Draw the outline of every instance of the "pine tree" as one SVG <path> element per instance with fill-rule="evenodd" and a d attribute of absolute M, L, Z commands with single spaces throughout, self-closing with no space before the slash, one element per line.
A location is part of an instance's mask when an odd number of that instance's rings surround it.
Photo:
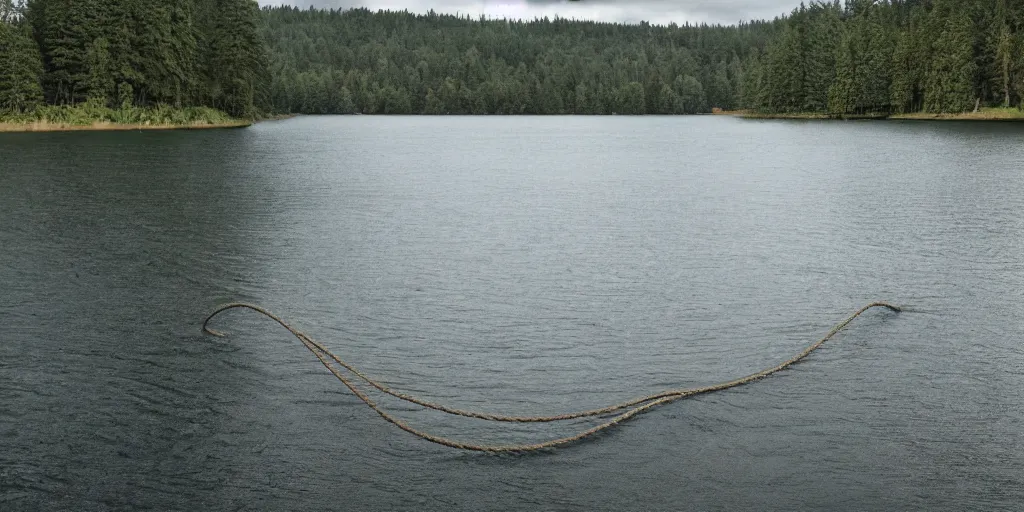
<path fill-rule="evenodd" d="M 733 107 L 733 101 L 734 93 L 731 82 L 728 76 L 727 64 L 723 61 L 716 65 L 711 73 L 711 77 L 709 83 L 709 87 L 706 89 L 709 106 L 713 108 L 730 109 Z"/>
<path fill-rule="evenodd" d="M 199 84 L 196 79 L 197 61 L 197 29 L 193 20 L 193 2 L 189 0 L 170 2 L 163 0 L 132 0 L 133 9 L 130 13 L 133 25 L 130 40 L 132 51 L 130 65 L 139 72 L 135 90 L 146 101 L 161 102 L 180 106 L 188 101 L 194 95 Z M 221 6 L 228 9 L 241 24 L 238 37 L 247 44 L 245 29 L 246 18 L 244 6 Z M 254 57 L 247 52 L 236 55 L 240 59 Z M 239 62 L 233 62 L 235 70 L 239 67 Z M 236 13 L 231 8 L 237 7 L 240 12 Z M 229 18 L 220 21 L 230 23 Z M 221 39 L 221 43 L 231 44 Z"/>
<path fill-rule="evenodd" d="M 917 71 L 916 57 L 913 45 L 913 37 L 911 31 L 905 31 L 900 36 L 894 53 L 891 67 L 893 71 L 893 79 L 890 91 L 890 102 L 895 112 L 902 113 L 913 111 L 915 102 L 915 94 L 919 78 Z"/>
<path fill-rule="evenodd" d="M 1010 13 L 1005 0 L 998 0 L 991 32 L 989 46 L 993 55 L 994 72 L 998 85 L 998 90 L 1002 96 L 1002 104 L 1005 108 L 1011 105 L 1011 74 L 1013 66 L 1014 50 L 1014 37 L 1010 24 Z"/>
<path fill-rule="evenodd" d="M 896 45 L 892 37 L 895 32 L 883 18 L 883 9 L 877 4 L 870 4 L 862 21 L 854 26 L 859 30 L 859 53 L 860 61 L 856 67 L 857 86 L 860 91 L 858 106 L 861 112 L 890 112 L 892 72 L 892 56 Z"/>
<path fill-rule="evenodd" d="M 766 104 L 762 101 L 762 94 L 764 89 L 762 83 L 762 66 L 756 55 L 752 57 L 745 62 L 744 67 L 743 79 L 741 83 L 740 98 L 740 104 L 742 108 L 756 110 L 767 110 Z"/>
<path fill-rule="evenodd" d="M 767 52 L 765 73 L 763 77 L 766 100 L 763 104 L 764 108 L 770 112 L 794 112 L 799 110 L 803 103 L 804 74 L 801 37 L 799 23 L 787 25 L 779 39 L 770 46 Z"/>
<path fill-rule="evenodd" d="M 857 59 L 854 54 L 853 38 L 849 31 L 844 31 L 842 38 L 837 48 L 836 59 L 836 75 L 829 89 L 828 110 L 830 114 L 841 116 L 853 113 L 857 105 L 858 92 L 856 88 L 856 78 L 857 74 L 856 63 Z"/>
<path fill-rule="evenodd" d="M 703 87 L 699 81 L 693 76 L 678 76 L 675 81 L 675 85 L 681 104 L 683 113 L 688 114 L 695 114 L 707 111 L 707 101 Z"/>
<path fill-rule="evenodd" d="M 255 0 L 215 0 L 213 34 L 207 37 L 210 47 L 209 63 L 207 67 L 207 79 L 214 104 L 232 115 L 242 117 L 254 117 L 265 107 L 267 94 L 266 88 L 268 80 L 266 74 L 268 60 L 265 47 L 259 33 L 259 9 Z"/>
<path fill-rule="evenodd" d="M 105 104 L 113 100 L 115 89 L 115 83 L 112 73 L 110 46 L 107 39 L 100 37 L 88 45 L 86 62 L 88 70 L 88 78 L 86 84 L 88 91 L 88 98 L 99 104 Z"/>
<path fill-rule="evenodd" d="M 100 0 L 47 0 L 44 7 L 36 11 L 44 17 L 39 23 L 43 28 L 44 33 L 40 34 L 46 70 L 45 79 L 45 92 L 49 101 L 59 104 L 72 104 L 85 100 L 88 95 L 88 84 L 90 79 L 88 65 L 88 51 L 93 42 L 101 36 L 100 13 L 104 10 Z"/>
<path fill-rule="evenodd" d="M 813 4 L 809 12 L 809 17 L 802 48 L 804 70 L 802 92 L 803 103 L 800 109 L 807 112 L 824 112 L 828 110 L 829 89 L 836 75 L 836 55 L 841 29 L 838 4 Z"/>
<path fill-rule="evenodd" d="M 951 113 L 965 112 L 974 108 L 974 83 L 977 66 L 974 60 L 972 22 L 964 9 L 954 9 L 942 20 L 943 11 L 936 9 L 938 20 L 944 28 L 934 43 L 930 65 L 926 81 L 924 107 L 928 112 Z"/>
<path fill-rule="evenodd" d="M 37 46 L 30 35 L 30 27 L 25 23 L 11 24 L 5 21 L 0 21 L 0 112 L 12 112 L 19 113 L 29 111 L 43 101 L 43 91 L 41 86 L 42 62 Z M 13 13 L 7 20 L 14 20 Z"/>

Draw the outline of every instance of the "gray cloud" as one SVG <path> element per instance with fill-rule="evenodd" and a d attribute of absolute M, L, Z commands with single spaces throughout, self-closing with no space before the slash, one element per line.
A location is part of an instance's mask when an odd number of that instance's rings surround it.
<path fill-rule="evenodd" d="M 262 5 L 289 4 L 302 7 L 339 8 L 366 7 L 373 10 L 382 9 L 400 10 L 407 9 L 413 12 L 425 12 L 431 9 L 440 12 L 466 14 L 472 16 L 484 15 L 492 17 L 530 18 L 546 16 L 606 21 L 637 22 L 644 20 L 659 24 L 678 23 L 715 23 L 732 24 L 742 20 L 769 19 L 790 12 L 800 0 L 582 0 L 578 1 L 556 0 L 259 0 Z"/>

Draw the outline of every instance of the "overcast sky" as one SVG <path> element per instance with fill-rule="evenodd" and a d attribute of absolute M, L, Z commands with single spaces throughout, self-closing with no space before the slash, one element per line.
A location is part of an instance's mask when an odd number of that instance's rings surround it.
<path fill-rule="evenodd" d="M 379 9 L 408 10 L 415 12 L 423 12 L 433 9 L 438 12 L 461 13 L 476 16 L 483 14 L 491 17 L 529 18 L 545 16 L 610 21 L 634 22 L 645 20 L 658 24 L 699 22 L 733 24 L 743 20 L 770 19 L 790 11 L 799 4 L 799 0 L 583 0 L 576 2 L 564 0 L 259 0 L 262 5 L 281 4 L 338 8 L 365 7 L 375 10 Z"/>

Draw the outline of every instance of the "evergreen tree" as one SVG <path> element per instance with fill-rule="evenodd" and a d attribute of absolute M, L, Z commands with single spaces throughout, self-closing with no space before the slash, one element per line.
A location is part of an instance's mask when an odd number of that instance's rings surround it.
<path fill-rule="evenodd" d="M 937 9 L 933 12 L 936 17 L 935 23 L 944 26 L 933 46 L 932 57 L 926 80 L 924 107 L 928 112 L 949 113 L 966 112 L 974 107 L 974 85 L 976 66 L 974 59 L 972 21 L 962 8 L 952 7 L 948 9 Z"/>
<path fill-rule="evenodd" d="M 913 36 L 909 31 L 901 34 L 894 53 L 892 66 L 893 72 L 893 79 L 890 91 L 890 102 L 895 112 L 900 113 L 910 112 L 914 109 L 917 84 L 919 80 L 918 67 L 913 46 Z"/>
<path fill-rule="evenodd" d="M 786 26 L 781 35 L 767 50 L 766 63 L 762 84 L 765 88 L 765 99 L 759 107 L 770 112 L 794 112 L 799 111 L 803 105 L 804 73 L 801 36 L 801 28 L 800 22 Z"/>
<path fill-rule="evenodd" d="M 707 103 L 705 93 L 701 84 L 695 77 L 691 76 L 681 77 L 676 78 L 676 87 L 679 96 L 683 114 L 693 114 L 706 111 Z"/>
<path fill-rule="evenodd" d="M 729 109 L 733 108 L 733 101 L 734 93 L 732 83 L 728 76 L 727 64 L 723 61 L 715 66 L 715 70 L 712 73 L 709 86 L 706 90 L 707 99 L 710 107 L 714 108 Z"/>
<path fill-rule="evenodd" d="M 111 63 L 110 46 L 107 39 L 100 37 L 88 44 L 86 65 L 88 70 L 88 79 L 86 83 L 89 99 L 101 104 L 107 103 L 108 99 L 112 99 L 115 87 Z"/>
<path fill-rule="evenodd" d="M 762 76 L 762 67 L 759 59 L 755 56 L 751 56 L 744 65 L 744 72 L 740 92 L 740 106 L 745 109 L 760 109 L 767 103 L 762 97 L 764 92 Z"/>
<path fill-rule="evenodd" d="M 827 110 L 828 105 L 829 89 L 836 75 L 836 54 L 842 30 L 839 4 L 814 4 L 809 11 L 807 25 L 802 43 L 803 66 L 802 110 L 809 112 L 822 112 Z"/>
<path fill-rule="evenodd" d="M 93 42 L 101 36 L 100 15 L 103 9 L 99 0 L 36 0 L 45 7 L 36 11 L 44 17 L 39 23 L 44 31 L 39 36 L 41 40 L 46 72 L 44 79 L 47 100 L 59 104 L 71 104 L 86 100 L 89 90 L 89 49 Z"/>
<path fill-rule="evenodd" d="M 254 0 L 215 0 L 213 34 L 207 38 L 210 45 L 209 64 L 207 68 L 209 88 L 214 105 L 235 116 L 244 117 L 253 117 L 266 107 L 267 92 L 266 88 L 268 81 L 266 72 L 268 59 L 259 31 L 259 8 Z"/>
<path fill-rule="evenodd" d="M 26 112 L 43 102 L 43 93 L 41 85 L 42 67 L 41 56 L 29 33 L 30 27 L 22 23 L 8 23 L 15 21 L 16 16 L 13 10 L 4 13 L 6 21 L 0 21 L 0 112 Z"/>
<path fill-rule="evenodd" d="M 857 60 L 854 53 L 853 37 L 849 32 L 844 30 L 841 41 L 837 47 L 836 60 L 836 75 L 829 88 L 828 113 L 835 115 L 844 115 L 853 113 L 857 106 L 858 92 L 856 86 L 856 78 L 857 74 L 856 65 Z"/>

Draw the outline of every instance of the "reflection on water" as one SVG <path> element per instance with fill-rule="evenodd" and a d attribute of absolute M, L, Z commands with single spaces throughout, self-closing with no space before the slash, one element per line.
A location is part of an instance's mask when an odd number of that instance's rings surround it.
<path fill-rule="evenodd" d="M 298 118 L 237 131 L 0 135 L 0 508 L 319 509 L 541 509 L 815 508 L 843 509 L 1012 508 L 1024 499 L 1022 300 L 1024 296 L 1024 193 L 1022 128 L 1010 124 L 765 122 L 720 118 L 349 118 Z M 199 336 L 199 321 L 218 303 L 235 300 L 255 301 L 276 310 L 347 359 L 398 389 L 457 406 L 513 414 L 544 414 L 599 406 L 670 387 L 698 385 L 744 375 L 792 356 L 849 313 L 872 300 L 890 300 L 912 308 L 902 315 L 867 314 L 805 363 L 755 385 L 672 404 L 592 441 L 538 456 L 498 457 L 457 452 L 426 443 L 385 424 L 337 383 L 285 332 L 257 317 L 232 312 L 220 321 L 229 339 Z M 414 425 L 451 437 L 481 442 L 540 441 L 594 425 L 498 426 L 421 411 L 381 398 L 380 402 Z"/>

